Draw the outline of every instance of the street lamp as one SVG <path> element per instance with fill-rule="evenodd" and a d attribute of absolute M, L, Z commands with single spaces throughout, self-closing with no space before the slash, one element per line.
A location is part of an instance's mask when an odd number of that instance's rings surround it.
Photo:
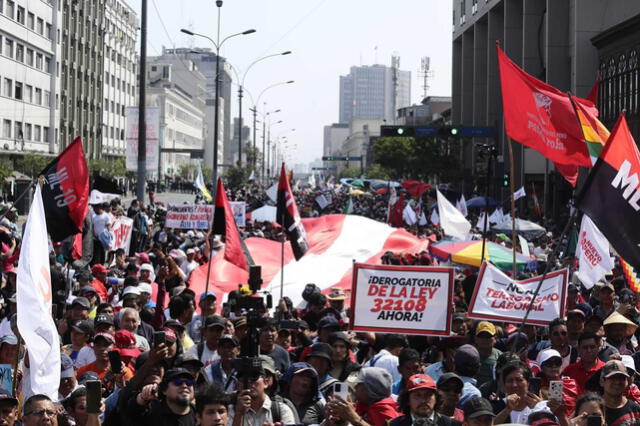
<path fill-rule="evenodd" d="M 261 174 L 264 182 L 266 177 L 265 172 L 268 167 L 268 162 L 266 162 L 267 152 L 265 148 L 266 136 L 266 131 L 268 126 L 270 126 L 270 115 L 276 113 L 281 112 L 280 108 L 269 112 L 266 112 L 263 116 L 263 124 L 262 128 L 263 132 L 262 137 L 262 154 L 263 152 L 262 161 L 262 172 Z M 254 135 L 255 133 L 255 112 L 254 114 Z M 266 108 L 266 102 L 265 105 Z"/>
<path fill-rule="evenodd" d="M 265 92 L 270 89 L 281 85 L 290 84 L 294 83 L 294 80 L 288 80 L 290 81 L 285 81 L 273 84 L 269 86 L 262 90 L 257 99 L 254 103 L 254 108 L 249 110 L 253 112 L 253 148 L 255 152 L 256 146 L 256 126 L 257 106 L 259 103 L 260 99 Z M 263 131 L 263 154 L 264 152 L 264 133 Z M 264 162 L 263 167 L 262 174 L 264 179 Z M 265 116 L 263 114 L 263 119 Z"/>
<path fill-rule="evenodd" d="M 271 141 L 270 137 L 271 131 L 271 126 L 283 123 L 283 120 L 280 120 L 274 123 L 269 123 L 268 127 L 267 146 L 267 152 L 266 150 L 267 158 L 267 162 L 266 160 L 267 168 L 267 177 L 270 177 L 271 167 L 270 159 Z"/>
<path fill-rule="evenodd" d="M 238 94 L 239 109 L 238 132 L 238 167 L 241 167 L 242 161 L 241 155 L 242 151 L 241 135 L 242 129 L 242 104 L 243 90 L 244 84 L 247 74 L 252 67 L 259 62 L 272 57 L 288 55 L 292 53 L 291 51 L 284 51 L 284 52 L 268 55 L 260 58 L 252 62 L 247 68 L 244 73 L 241 81 L 239 81 Z M 254 151 L 255 149 L 255 139 L 254 141 Z M 255 131 L 254 133 L 254 139 L 255 137 Z"/>
<path fill-rule="evenodd" d="M 214 130 L 213 169 L 213 187 L 216 188 L 217 183 L 218 151 L 219 116 L 219 97 L 220 75 L 220 49 L 227 40 L 233 37 L 255 33 L 255 29 L 246 30 L 242 32 L 229 35 L 220 42 L 220 11 L 222 4 L 222 0 L 217 0 L 216 5 L 218 8 L 217 31 L 217 42 L 211 38 L 203 34 L 197 33 L 187 29 L 181 29 L 181 32 L 191 36 L 196 36 L 204 38 L 210 41 L 216 47 L 216 61 L 215 84 Z"/>

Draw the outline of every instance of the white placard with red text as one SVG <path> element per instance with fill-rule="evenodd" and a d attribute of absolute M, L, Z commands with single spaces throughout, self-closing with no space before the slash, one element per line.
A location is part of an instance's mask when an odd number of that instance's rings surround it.
<path fill-rule="evenodd" d="M 468 314 L 469 318 L 511 322 L 520 322 L 524 317 L 540 280 L 542 276 L 538 276 L 522 281 L 515 281 L 494 266 L 485 262 L 481 267 L 475 287 Z M 546 325 L 556 318 L 564 317 L 565 311 L 566 290 L 568 279 L 568 268 L 548 273 L 538 293 L 526 323 L 536 325 Z"/>
<path fill-rule="evenodd" d="M 453 268 L 439 267 L 354 264 L 353 268 L 353 281 L 351 305 L 351 328 L 356 331 L 366 331 L 429 335 L 450 335 L 453 289 Z"/>
<path fill-rule="evenodd" d="M 214 212 L 214 205 L 178 204 L 168 204 L 165 220 L 165 225 L 167 228 L 182 229 L 208 229 L 212 223 Z"/>
<path fill-rule="evenodd" d="M 133 219 L 129 218 L 125 216 L 120 216 L 118 217 L 114 217 L 112 224 L 112 230 L 115 237 L 112 242 L 109 248 L 109 251 L 114 251 L 121 248 L 128 254 L 130 245 L 132 233 Z"/>

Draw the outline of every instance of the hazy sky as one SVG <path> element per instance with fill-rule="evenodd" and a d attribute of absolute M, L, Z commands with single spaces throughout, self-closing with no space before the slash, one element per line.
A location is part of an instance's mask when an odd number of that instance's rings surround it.
<path fill-rule="evenodd" d="M 429 95 L 451 95 L 451 65 L 452 1 L 447 0 L 225 0 L 221 10 L 221 38 L 254 27 L 257 33 L 233 38 L 224 43 L 221 53 L 238 70 L 241 78 L 249 64 L 260 57 L 288 50 L 294 51 L 292 55 L 270 58 L 257 64 L 246 74 L 245 87 L 255 98 L 268 86 L 285 80 L 296 80 L 293 84 L 273 88 L 265 92 L 259 103 L 267 102 L 266 110 L 282 109 L 276 116 L 284 123 L 272 126 L 272 136 L 287 134 L 289 140 L 297 145 L 294 162 L 309 162 L 322 155 L 323 126 L 338 121 L 339 76 L 347 74 L 352 65 L 390 64 L 392 52 L 400 56 L 400 68 L 412 72 L 412 103 L 419 103 L 423 92 L 422 83 L 418 78 L 421 57 L 430 56 L 433 76 L 430 81 Z M 148 55 L 159 55 L 163 47 L 214 47 L 204 39 L 190 37 L 180 32 L 180 28 L 188 28 L 216 39 L 217 8 L 214 0 L 148 0 Z M 232 116 L 237 116 L 237 86 L 233 85 Z M 250 98 L 243 98 L 243 116 L 249 119 Z M 126 0 L 139 14 L 142 0 Z"/>

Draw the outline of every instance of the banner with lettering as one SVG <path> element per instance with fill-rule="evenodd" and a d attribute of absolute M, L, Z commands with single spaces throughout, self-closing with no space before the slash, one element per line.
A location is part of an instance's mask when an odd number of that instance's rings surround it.
<path fill-rule="evenodd" d="M 112 231 L 115 238 L 113 239 L 109 248 L 109 251 L 114 251 L 120 248 L 124 250 L 128 254 L 131 240 L 133 223 L 133 219 L 129 218 L 125 216 L 120 216 L 118 217 L 114 217 L 112 224 Z"/>
<path fill-rule="evenodd" d="M 229 202 L 237 227 L 246 227 L 246 202 L 242 201 L 231 201 Z"/>
<path fill-rule="evenodd" d="M 520 322 L 524 317 L 540 280 L 541 276 L 534 277 L 526 280 L 515 281 L 494 266 L 485 262 L 481 267 L 475 287 L 468 314 L 469 318 L 511 322 Z M 533 304 L 532 309 L 527 320 L 527 324 L 540 325 L 546 325 L 554 319 L 565 315 L 565 304 L 568 279 L 568 269 L 562 269 L 548 273 Z"/>
<path fill-rule="evenodd" d="M 176 229 L 209 229 L 213 219 L 214 209 L 213 205 L 178 204 L 177 204 L 168 204 L 165 222 L 165 227 Z"/>
<path fill-rule="evenodd" d="M 453 269 L 441 267 L 374 265 L 355 263 L 353 269 L 353 281 L 351 305 L 351 330 L 364 331 L 428 335 L 449 335 L 453 301 Z"/>

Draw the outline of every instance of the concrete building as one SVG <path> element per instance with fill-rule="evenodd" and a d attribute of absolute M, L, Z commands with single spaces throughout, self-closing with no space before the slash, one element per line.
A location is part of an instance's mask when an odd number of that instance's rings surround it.
<path fill-rule="evenodd" d="M 62 11 L 60 68 L 60 108 L 59 149 L 62 150 L 78 136 L 82 137 L 86 156 L 91 159 L 100 157 L 102 153 L 104 90 L 105 81 L 104 72 L 104 45 L 107 34 L 115 28 L 107 28 L 105 16 L 106 8 L 106 0 L 58 0 Z"/>
<path fill-rule="evenodd" d="M 163 152 L 160 157 L 160 169 L 164 175 L 176 175 L 182 165 L 194 163 L 189 152 L 175 152 L 181 150 L 203 150 L 205 143 L 205 93 L 206 79 L 192 61 L 165 52 L 161 57 L 148 57 L 147 64 L 148 73 L 147 106 L 160 106 L 160 148 L 174 150 L 174 152 Z"/>
<path fill-rule="evenodd" d="M 323 156 L 338 155 L 341 150 L 342 145 L 349 135 L 350 127 L 348 123 L 334 123 L 324 127 L 323 148 Z M 329 163 L 325 166 L 331 166 Z"/>
<path fill-rule="evenodd" d="M 528 73 L 560 89 L 584 97 L 593 85 L 599 70 L 604 69 L 603 60 L 609 60 L 603 49 L 601 54 L 594 44 L 606 44 L 607 32 L 631 17 L 640 14 L 640 1 L 630 0 L 453 0 L 452 119 L 453 124 L 502 127 L 502 103 L 495 42 L 499 39 L 506 54 Z M 515 183 L 518 187 L 546 181 L 549 190 L 545 193 L 547 202 L 554 198 L 556 207 L 564 204 L 556 197 L 556 190 L 565 187 L 561 179 L 545 180 L 546 170 L 554 168 L 534 151 L 514 142 Z M 473 143 L 464 143 L 464 153 L 465 191 L 473 188 L 477 167 L 477 157 Z M 504 134 L 499 132 L 497 146 L 499 155 L 494 176 L 500 176 L 509 166 Z M 630 55 L 632 48 L 637 52 L 637 25 L 635 33 L 627 26 L 627 38 L 636 34 L 635 41 L 628 38 L 624 50 Z M 622 51 L 611 46 L 610 53 L 616 57 L 612 66 L 612 71 Z M 634 93 L 637 100 L 637 85 Z M 617 33 L 620 38 L 624 31 Z"/>
<path fill-rule="evenodd" d="M 216 66 L 216 54 L 210 48 L 178 48 L 174 49 L 164 49 L 165 54 L 174 54 L 194 62 L 199 71 L 206 77 L 205 101 L 207 105 L 206 112 L 206 119 L 208 131 L 205 147 L 206 152 L 204 160 L 205 166 L 212 169 L 213 159 L 213 129 L 215 110 L 215 88 Z M 234 147 L 232 135 L 233 131 L 231 121 L 231 105 L 233 98 L 231 87 L 231 68 L 224 58 L 220 56 L 220 69 L 219 128 L 218 163 L 228 165 L 233 163 L 233 156 L 237 154 L 237 140 Z M 219 169 L 219 173 L 223 173 L 224 169 Z"/>
<path fill-rule="evenodd" d="M 384 125 L 385 121 L 381 119 L 376 120 L 355 119 L 350 122 L 348 137 L 343 142 L 340 151 L 340 156 L 363 156 L 363 162 L 350 162 L 346 163 L 340 162 L 334 162 L 337 167 L 338 173 L 346 167 L 358 168 L 362 167 L 364 171 L 369 165 L 368 159 L 370 158 L 369 153 L 371 149 L 372 139 L 380 136 L 380 126 Z"/>
<path fill-rule="evenodd" d="M 416 126 L 429 124 L 441 118 L 445 112 L 451 109 L 451 97 L 441 96 L 426 96 L 419 105 L 413 105 L 398 109 L 397 113 L 396 124 L 401 125 Z"/>
<path fill-rule="evenodd" d="M 106 0 L 105 9 L 105 34 L 103 51 L 104 57 L 104 88 L 103 93 L 104 97 L 102 131 L 102 148 L 101 153 L 103 157 L 120 157 L 125 154 L 126 144 L 125 136 L 126 122 L 125 111 L 127 107 L 136 105 L 135 101 L 137 93 L 137 66 L 136 43 L 137 29 L 139 25 L 135 12 L 123 0 Z"/>
<path fill-rule="evenodd" d="M 354 119 L 377 119 L 386 120 L 387 124 L 393 124 L 397 108 L 411 105 L 411 72 L 399 70 L 399 60 L 395 61 L 395 66 L 389 67 L 384 65 L 356 66 L 351 67 L 349 75 L 340 76 L 339 123 L 349 123 Z"/>
<path fill-rule="evenodd" d="M 57 151 L 56 129 L 58 122 L 58 112 L 56 108 L 56 97 L 50 94 L 56 92 L 58 81 L 56 67 L 56 58 L 60 52 L 60 47 L 54 41 L 59 13 L 50 3 L 43 1 L 13 0 L 0 0 L 0 155 L 20 155 L 27 151 L 53 153 Z"/>

